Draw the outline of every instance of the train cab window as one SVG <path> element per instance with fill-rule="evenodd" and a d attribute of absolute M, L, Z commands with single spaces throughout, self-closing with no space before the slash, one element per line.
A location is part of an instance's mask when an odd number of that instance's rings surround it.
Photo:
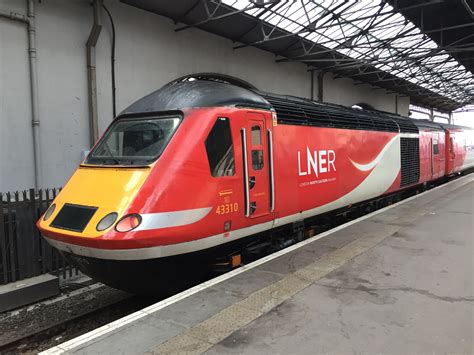
<path fill-rule="evenodd" d="M 173 135 L 181 120 L 179 117 L 152 117 L 149 118 L 118 119 L 113 123 L 92 151 L 86 160 L 86 164 L 101 165 L 142 165 L 151 163 L 160 156 Z"/>
<path fill-rule="evenodd" d="M 232 176 L 235 174 L 235 167 L 233 147 L 230 126 L 228 118 L 219 117 L 216 121 L 205 142 L 211 174 L 213 177 Z"/>
<path fill-rule="evenodd" d="M 434 155 L 438 155 L 439 153 L 438 141 L 437 140 L 433 140 L 433 153 Z"/>
<path fill-rule="evenodd" d="M 251 154 L 252 156 L 252 166 L 253 170 L 262 170 L 264 166 L 263 153 L 263 151 L 261 150 L 252 150 Z"/>
<path fill-rule="evenodd" d="M 264 168 L 263 151 L 264 150 L 258 149 L 252 149 L 251 154 L 252 162 L 252 166 L 253 170 L 261 170 Z M 260 147 L 254 147 L 256 146 L 261 146 L 262 144 L 261 129 L 259 125 L 253 125 L 251 128 L 251 143 L 253 147 L 257 148 L 261 148 Z"/>
<path fill-rule="evenodd" d="M 252 126 L 251 131 L 251 137 L 252 145 L 261 145 L 261 131 L 260 126 L 256 125 L 257 126 Z"/>

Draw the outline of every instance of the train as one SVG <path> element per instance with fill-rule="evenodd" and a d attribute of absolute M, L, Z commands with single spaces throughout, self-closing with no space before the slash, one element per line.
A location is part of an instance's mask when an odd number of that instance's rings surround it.
<path fill-rule="evenodd" d="M 116 117 L 36 224 L 42 236 L 70 262 L 87 275 L 113 287 L 132 291 L 178 287 L 183 280 L 195 274 L 196 280 L 203 266 L 252 242 L 258 236 L 270 234 L 282 228 L 300 226 L 313 217 L 372 199 L 429 183 L 474 167 L 474 130 L 465 127 L 410 119 L 397 114 L 371 110 L 363 110 L 291 96 L 263 92 L 238 79 L 222 76 L 190 75 L 175 80 L 132 104 Z"/>

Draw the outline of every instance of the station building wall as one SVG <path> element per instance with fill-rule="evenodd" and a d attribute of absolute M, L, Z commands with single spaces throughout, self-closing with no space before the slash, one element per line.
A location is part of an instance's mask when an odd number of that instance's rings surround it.
<path fill-rule="evenodd" d="M 197 29 L 175 32 L 176 25 L 169 19 L 124 4 L 116 0 L 106 0 L 105 4 L 112 14 L 116 29 L 116 65 L 117 113 L 136 100 L 177 77 L 195 72 L 216 72 L 239 77 L 266 91 L 306 97 L 311 97 L 311 76 L 305 65 L 297 63 L 276 63 L 273 54 L 254 48 L 234 49 L 231 41 Z M 62 186 L 81 161 L 82 152 L 89 148 L 89 133 L 86 58 L 86 43 L 92 24 L 92 8 L 89 0 L 43 0 L 36 3 L 37 46 L 40 114 L 40 126 L 43 187 Z M 26 26 L 0 17 L 0 191 L 10 191 L 34 187 L 34 178 L 30 94 Z M 355 86 L 351 79 L 334 79 L 329 73 L 324 80 L 324 101 L 348 105 L 364 102 L 382 110 L 408 115 L 409 98 L 400 98 L 398 111 L 395 107 L 395 96 L 382 90 L 372 90 L 369 85 Z M 103 131 L 112 120 L 111 70 L 110 65 L 111 43 L 111 26 L 104 12 L 103 27 L 97 46 L 97 70 L 99 130 Z M 0 0 L 0 10 L 26 14 L 26 4 L 22 0 Z M 316 79 L 313 96 L 317 96 Z"/>

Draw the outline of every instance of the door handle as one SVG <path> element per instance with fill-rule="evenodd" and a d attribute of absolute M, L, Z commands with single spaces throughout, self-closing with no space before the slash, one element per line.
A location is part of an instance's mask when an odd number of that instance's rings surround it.
<path fill-rule="evenodd" d="M 257 203 L 255 202 L 251 202 L 250 207 L 250 214 L 252 214 L 256 211 L 257 207 Z"/>
<path fill-rule="evenodd" d="M 252 189 L 255 185 L 255 176 L 251 176 L 249 179 L 249 189 Z"/>

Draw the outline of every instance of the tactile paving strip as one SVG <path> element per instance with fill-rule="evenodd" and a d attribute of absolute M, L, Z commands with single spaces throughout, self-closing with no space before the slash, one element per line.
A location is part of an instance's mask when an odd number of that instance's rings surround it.
<path fill-rule="evenodd" d="M 201 354 L 233 333 L 276 307 L 310 285 L 346 263 L 350 260 L 378 244 L 401 228 L 395 226 L 382 235 L 369 235 L 358 239 L 330 253 L 313 263 L 288 275 L 281 280 L 253 293 L 241 301 L 228 307 L 206 320 L 196 325 L 185 332 L 161 344 L 150 352 L 154 354 Z"/>

